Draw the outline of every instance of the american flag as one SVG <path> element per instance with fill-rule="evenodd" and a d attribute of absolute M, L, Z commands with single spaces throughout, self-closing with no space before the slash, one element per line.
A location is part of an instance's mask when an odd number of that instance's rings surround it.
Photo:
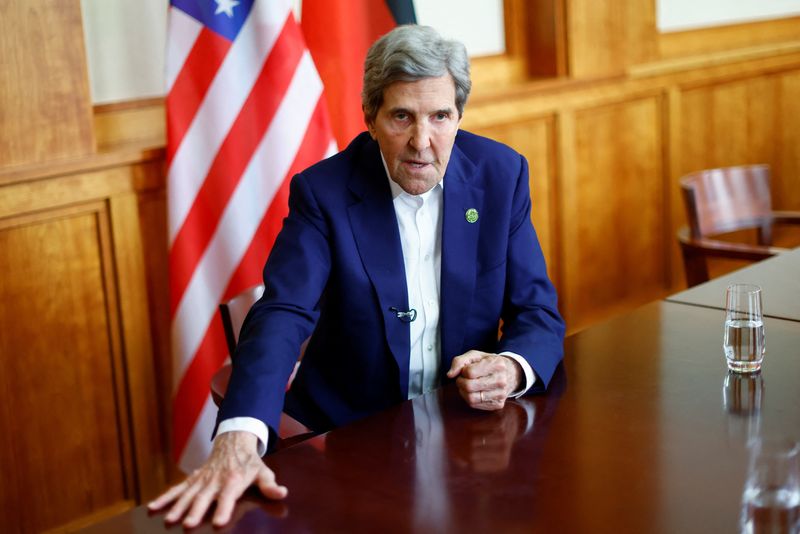
<path fill-rule="evenodd" d="M 188 471 L 203 463 L 210 451 L 210 435 L 216 415 L 209 388 L 210 379 L 228 357 L 222 326 L 216 314 L 218 303 L 261 281 L 261 270 L 287 211 L 289 177 L 335 151 L 320 80 L 287 0 L 170 0 L 167 60 L 167 131 L 169 266 L 174 390 L 173 449 L 181 470 Z"/>

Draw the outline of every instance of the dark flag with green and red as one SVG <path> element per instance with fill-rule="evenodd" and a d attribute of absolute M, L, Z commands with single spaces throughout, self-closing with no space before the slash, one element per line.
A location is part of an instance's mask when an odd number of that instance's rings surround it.
<path fill-rule="evenodd" d="M 399 24 L 417 23 L 412 0 L 302 0 L 301 24 L 308 48 L 323 82 L 334 134 L 339 147 L 343 148 L 359 133 L 365 130 L 361 105 L 361 94 L 364 59 L 369 46 L 379 37 Z"/>

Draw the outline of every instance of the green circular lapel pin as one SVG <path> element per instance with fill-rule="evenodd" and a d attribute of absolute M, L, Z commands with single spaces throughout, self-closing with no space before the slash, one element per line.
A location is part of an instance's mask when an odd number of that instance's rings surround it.
<path fill-rule="evenodd" d="M 478 220 L 479 216 L 478 212 L 475 208 L 471 208 L 465 211 L 465 217 L 468 223 L 474 223 Z"/>

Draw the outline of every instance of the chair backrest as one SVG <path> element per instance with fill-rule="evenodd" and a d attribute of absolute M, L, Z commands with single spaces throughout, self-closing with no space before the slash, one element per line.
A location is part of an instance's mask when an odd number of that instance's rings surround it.
<path fill-rule="evenodd" d="M 219 308 L 228 347 L 229 353 L 232 356 L 236 347 L 243 322 L 248 312 L 252 306 L 263 294 L 265 286 L 261 284 L 246 289 L 229 300 L 220 304 Z"/>
<path fill-rule="evenodd" d="M 680 182 L 687 214 L 690 233 L 695 238 L 750 228 L 761 228 L 767 232 L 771 222 L 770 172 L 768 165 L 752 165 L 705 170 L 687 175 Z"/>

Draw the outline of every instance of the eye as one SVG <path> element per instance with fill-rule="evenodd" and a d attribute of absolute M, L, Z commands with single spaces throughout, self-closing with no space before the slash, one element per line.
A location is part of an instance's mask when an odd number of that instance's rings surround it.
<path fill-rule="evenodd" d="M 395 120 L 402 121 L 406 121 L 409 117 L 408 113 L 404 112 L 399 112 L 394 115 Z"/>
<path fill-rule="evenodd" d="M 445 112 L 437 112 L 435 115 L 435 119 L 438 121 L 444 121 L 448 119 L 449 118 L 449 114 Z"/>

